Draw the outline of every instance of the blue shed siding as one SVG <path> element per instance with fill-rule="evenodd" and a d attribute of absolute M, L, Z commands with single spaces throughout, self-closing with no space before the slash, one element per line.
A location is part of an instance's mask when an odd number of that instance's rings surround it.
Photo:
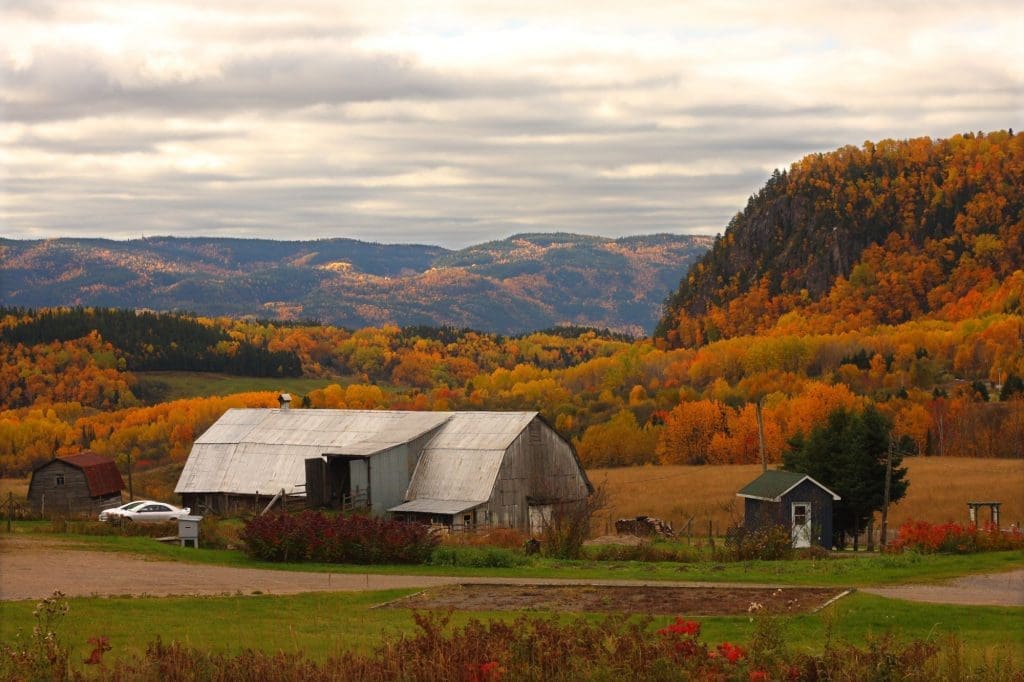
<path fill-rule="evenodd" d="M 805 481 L 781 498 L 780 502 L 774 502 L 749 498 L 744 498 L 744 528 L 751 531 L 767 525 L 781 525 L 791 530 L 792 523 L 791 506 L 793 502 L 808 502 L 811 506 L 812 542 L 828 549 L 832 547 L 832 514 L 833 500 L 830 494 L 810 481 Z"/>

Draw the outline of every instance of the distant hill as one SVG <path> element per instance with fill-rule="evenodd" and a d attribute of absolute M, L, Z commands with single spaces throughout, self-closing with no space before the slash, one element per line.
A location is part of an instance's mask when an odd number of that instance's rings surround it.
<path fill-rule="evenodd" d="M 307 241 L 165 237 L 120 241 L 98 239 L 0 240 L 0 304 L 33 307 L 75 305 L 191 311 L 201 315 L 248 316 L 270 319 L 315 319 L 340 326 L 355 327 L 393 323 L 401 325 L 451 325 L 512 334 L 558 325 L 594 326 L 634 334 L 649 333 L 657 320 L 665 293 L 673 288 L 690 264 L 711 245 L 710 237 L 658 235 L 612 239 L 566 234 L 524 234 L 455 251 L 433 246 L 376 244 L 346 239 Z"/>
<path fill-rule="evenodd" d="M 955 320 L 995 312 L 1021 312 L 1024 259 L 1024 133 L 963 134 L 947 139 L 887 140 L 805 157 L 785 172 L 777 172 L 734 218 L 714 245 L 691 269 L 669 300 L 656 332 L 672 345 L 697 345 L 722 338 L 777 330 L 797 333 L 842 331 L 925 318 Z"/>

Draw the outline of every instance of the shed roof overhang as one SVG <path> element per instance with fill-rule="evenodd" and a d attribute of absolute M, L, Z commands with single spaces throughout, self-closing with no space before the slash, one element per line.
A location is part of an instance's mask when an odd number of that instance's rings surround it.
<path fill-rule="evenodd" d="M 394 513 L 401 513 L 405 512 L 439 514 L 456 514 L 473 509 L 486 503 L 486 501 L 452 500 L 440 500 L 425 498 L 421 498 L 406 502 L 391 508 L 387 511 Z"/>

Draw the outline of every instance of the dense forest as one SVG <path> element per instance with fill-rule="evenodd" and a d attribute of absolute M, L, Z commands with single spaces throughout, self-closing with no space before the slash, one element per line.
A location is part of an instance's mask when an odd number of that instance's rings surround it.
<path fill-rule="evenodd" d="M 890 422 L 903 451 L 918 456 L 1021 457 L 1024 438 L 1024 293 L 1021 135 L 997 133 L 931 141 L 888 142 L 809 157 L 773 177 L 671 297 L 659 337 L 640 339 L 587 328 L 559 328 L 512 337 L 452 327 L 376 325 L 355 329 L 309 323 L 259 322 L 218 317 L 163 316 L 120 310 L 0 310 L 0 474 L 22 474 L 49 457 L 87 447 L 145 467 L 184 461 L 193 440 L 229 407 L 276 405 L 274 391 L 155 402 L 138 390 L 145 371 L 156 366 L 190 370 L 181 348 L 226 370 L 256 353 L 270 375 L 300 373 L 326 384 L 296 397 L 299 405 L 312 408 L 475 409 L 537 410 L 575 445 L 586 466 L 754 462 L 760 459 L 756 404 L 762 407 L 765 448 L 770 461 L 780 461 L 793 439 L 808 434 L 834 410 L 874 407 Z"/>
<path fill-rule="evenodd" d="M 102 369 L 116 368 L 137 371 L 171 370 L 220 372 L 239 375 L 261 377 L 299 376 L 302 372 L 301 360 L 294 352 L 268 349 L 265 341 L 230 336 L 223 328 L 207 325 L 183 315 L 108 309 L 89 309 L 81 308 L 34 311 L 0 307 L 0 318 L 21 320 L 18 324 L 0 325 L 0 342 L 3 352 L 26 363 L 45 366 L 43 356 L 56 353 L 54 360 L 58 365 L 48 378 L 69 385 L 77 384 L 69 374 L 76 364 L 64 355 L 76 353 L 76 346 L 66 342 L 86 338 L 90 339 L 86 346 L 96 367 Z M 38 391 L 29 384 L 30 375 L 19 372 L 18 382 L 6 391 L 2 404 L 12 407 L 30 405 L 36 401 Z"/>
<path fill-rule="evenodd" d="M 656 334 L 673 346 L 699 345 L 722 338 L 779 331 L 823 332 L 856 330 L 877 325 L 928 319 L 955 321 L 990 312 L 1021 313 L 1020 283 L 1014 276 L 1024 262 L 1024 133 L 997 132 L 960 135 L 945 140 L 917 139 L 871 143 L 808 156 L 784 172 L 777 172 L 734 218 L 712 249 L 691 268 L 670 298 Z"/>
<path fill-rule="evenodd" d="M 757 462 L 758 443 L 754 401 L 762 401 L 767 455 L 778 462 L 790 438 L 807 432 L 837 407 L 857 408 L 872 404 L 893 420 L 895 433 L 921 455 L 1020 457 L 1024 433 L 1024 353 L 1022 316 L 1001 313 L 957 322 L 925 321 L 847 333 L 736 337 L 692 349 L 667 349 L 650 340 L 627 341 L 589 331 L 573 336 L 547 332 L 509 338 L 463 330 L 405 330 L 392 326 L 351 331 L 320 325 L 279 325 L 201 318 L 196 321 L 276 352 L 296 354 L 306 375 L 336 378 L 328 385 L 296 398 L 299 405 L 312 408 L 475 409 L 537 409 L 562 433 L 573 440 L 588 467 L 648 463 Z M 123 459 L 129 454 L 143 466 L 183 461 L 196 437 L 230 406 L 276 406 L 276 394 L 269 392 L 145 404 L 133 393 L 141 375 L 126 369 L 122 352 L 94 331 L 79 339 L 31 346 L 0 344 L 0 466 L 5 474 L 23 473 L 51 456 L 88 447 Z M 7 315 L 0 323 L 5 330 L 30 321 L 31 317 Z"/>

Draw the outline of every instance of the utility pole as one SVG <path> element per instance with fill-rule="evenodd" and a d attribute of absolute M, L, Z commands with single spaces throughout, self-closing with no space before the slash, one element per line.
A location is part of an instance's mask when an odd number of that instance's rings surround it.
<path fill-rule="evenodd" d="M 892 461 L 895 447 L 892 431 L 889 435 L 889 444 L 887 452 L 885 475 L 883 505 L 881 520 L 881 529 L 880 546 L 883 550 L 887 544 L 887 515 L 890 499 Z"/>
<path fill-rule="evenodd" d="M 755 405 L 756 418 L 758 430 L 759 446 L 760 455 L 763 471 L 767 471 L 767 466 L 765 449 L 763 421 L 761 399 L 758 399 Z"/>
<path fill-rule="evenodd" d="M 127 454 L 127 467 L 128 479 L 129 501 L 134 501 L 133 487 L 132 476 L 132 458 L 130 449 Z"/>

